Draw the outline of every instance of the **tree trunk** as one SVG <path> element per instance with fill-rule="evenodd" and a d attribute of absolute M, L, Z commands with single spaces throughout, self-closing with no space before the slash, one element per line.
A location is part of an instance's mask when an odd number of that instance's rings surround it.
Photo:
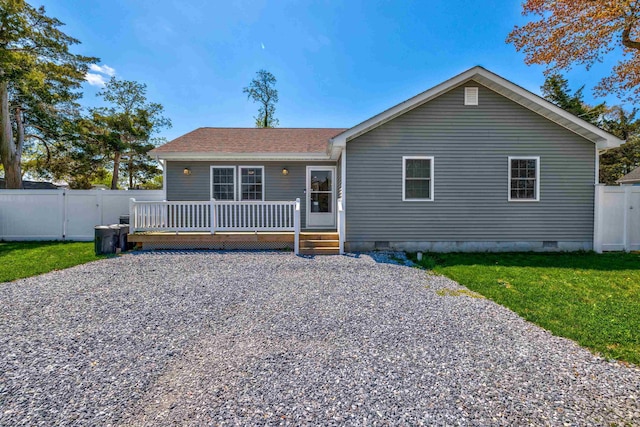
<path fill-rule="evenodd" d="M 22 145 L 18 145 L 14 142 L 10 116 L 8 96 L 8 82 L 4 81 L 0 83 L 0 126 L 1 130 L 0 141 L 0 157 L 4 168 L 6 189 L 22 189 L 22 178 L 20 161 L 21 157 Z M 20 124 L 22 131 L 22 138 L 24 138 L 24 133 L 21 119 Z M 18 109 L 16 116 L 19 117 L 20 113 Z"/>
<path fill-rule="evenodd" d="M 114 157 L 114 164 L 112 180 L 111 187 L 112 190 L 117 190 L 118 188 L 118 184 L 119 166 L 121 154 L 120 151 L 116 151 Z"/>
<path fill-rule="evenodd" d="M 130 155 L 128 166 L 129 182 L 129 188 L 130 190 L 133 189 L 133 166 L 132 155 Z"/>

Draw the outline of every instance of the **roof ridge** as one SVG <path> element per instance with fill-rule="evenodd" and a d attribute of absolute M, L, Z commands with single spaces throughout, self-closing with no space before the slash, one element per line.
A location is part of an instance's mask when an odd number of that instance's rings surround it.
<path fill-rule="evenodd" d="M 345 128 L 252 128 L 200 127 L 152 150 L 151 154 L 157 154 L 165 152 L 207 152 L 230 153 L 254 153 L 258 152 L 273 153 L 293 152 L 298 153 L 327 153 L 330 138 L 346 130 Z"/>

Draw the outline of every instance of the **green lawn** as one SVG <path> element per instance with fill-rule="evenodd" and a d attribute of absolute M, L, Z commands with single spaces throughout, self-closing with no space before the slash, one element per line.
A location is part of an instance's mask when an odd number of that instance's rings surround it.
<path fill-rule="evenodd" d="M 62 269 L 103 258 L 95 255 L 93 242 L 0 242 L 0 283 L 45 273 L 54 270 Z"/>
<path fill-rule="evenodd" d="M 557 335 L 569 338 L 607 357 L 627 361 L 640 365 L 640 255 L 621 253 L 600 254 L 590 253 L 561 253 L 545 254 L 527 253 L 473 254 L 454 253 L 450 254 L 426 254 L 420 264 L 438 274 L 446 276 L 494 301 L 511 309 L 526 319 L 539 325 Z"/>

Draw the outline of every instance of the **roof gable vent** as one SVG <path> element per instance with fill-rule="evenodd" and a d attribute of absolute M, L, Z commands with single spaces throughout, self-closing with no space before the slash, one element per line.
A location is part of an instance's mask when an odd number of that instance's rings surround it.
<path fill-rule="evenodd" d="M 464 105 L 478 106 L 478 87 L 465 87 L 465 94 Z"/>

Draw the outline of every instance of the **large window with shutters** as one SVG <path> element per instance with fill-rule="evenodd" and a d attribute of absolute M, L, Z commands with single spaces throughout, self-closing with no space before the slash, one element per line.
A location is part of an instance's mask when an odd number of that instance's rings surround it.
<path fill-rule="evenodd" d="M 403 169 L 403 201 L 434 201 L 434 196 L 433 192 L 434 188 L 434 157 L 430 156 L 404 156 L 402 165 Z"/>
<path fill-rule="evenodd" d="M 534 156 L 508 156 L 509 180 L 509 186 L 508 201 L 539 201 L 540 175 L 540 157 Z"/>
<path fill-rule="evenodd" d="M 211 166 L 211 198 L 218 200 L 232 201 L 235 200 L 236 191 L 235 178 L 235 166 Z"/>

